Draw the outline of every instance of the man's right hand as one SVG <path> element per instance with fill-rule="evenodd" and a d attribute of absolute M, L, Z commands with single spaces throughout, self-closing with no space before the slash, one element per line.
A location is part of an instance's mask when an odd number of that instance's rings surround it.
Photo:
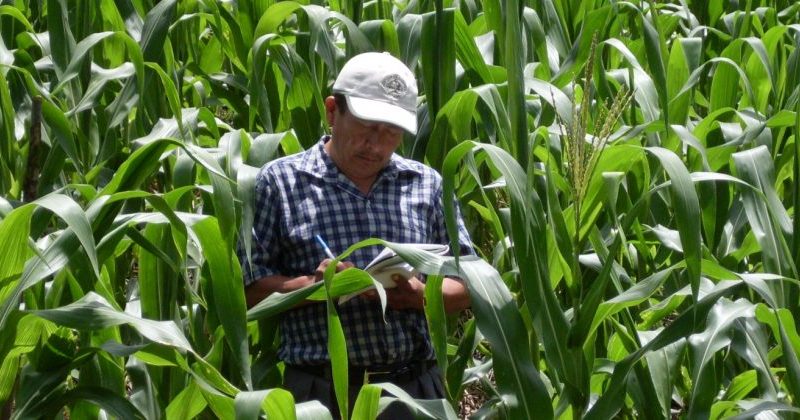
<path fill-rule="evenodd" d="M 280 275 L 275 275 L 264 277 L 249 286 L 245 289 L 246 299 L 248 308 L 253 306 L 273 293 L 277 292 L 282 293 L 288 293 L 308 286 L 318 281 L 322 281 L 325 270 L 332 261 L 331 259 L 324 259 L 318 266 L 313 274 L 295 277 L 291 277 Z M 337 272 L 354 266 L 349 262 L 338 262 L 336 269 Z"/>
<path fill-rule="evenodd" d="M 331 259 L 324 259 L 318 266 L 316 270 L 314 275 L 315 279 L 315 282 L 322 281 L 324 276 L 324 273 L 328 266 L 332 261 Z M 350 262 L 343 261 L 342 263 L 341 261 L 337 264 L 336 273 L 342 271 L 348 268 L 354 267 L 354 265 Z"/>

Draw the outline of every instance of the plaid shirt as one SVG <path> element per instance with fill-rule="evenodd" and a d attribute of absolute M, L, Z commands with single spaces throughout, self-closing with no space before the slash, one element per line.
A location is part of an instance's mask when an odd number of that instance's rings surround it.
<path fill-rule="evenodd" d="M 323 147 L 328 138 L 324 136 L 319 143 L 305 152 L 275 160 L 262 168 L 257 178 L 252 262 L 253 272 L 243 263 L 245 284 L 250 284 L 262 277 L 279 274 L 291 277 L 312 274 L 326 255 L 314 238 L 319 233 L 336 255 L 357 242 L 372 237 L 403 243 L 449 243 L 444 223 L 441 176 L 432 169 L 420 163 L 402 158 L 395 154 L 377 178 L 369 194 L 365 195 L 338 169 Z M 362 366 L 434 359 L 424 313 L 420 311 L 387 309 L 384 323 L 379 302 L 357 298 L 340 305 L 338 310 L 346 337 L 350 361 L 353 365 Z M 327 351 L 327 323 L 325 303 L 316 303 L 295 308 L 285 313 L 281 320 L 281 343 L 278 356 L 287 363 L 305 365 L 325 363 L 329 359 Z M 380 247 L 369 246 L 355 252 L 346 259 L 358 267 L 363 267 L 380 252 Z M 466 228 L 458 212 L 459 237 L 462 254 L 474 254 Z"/>

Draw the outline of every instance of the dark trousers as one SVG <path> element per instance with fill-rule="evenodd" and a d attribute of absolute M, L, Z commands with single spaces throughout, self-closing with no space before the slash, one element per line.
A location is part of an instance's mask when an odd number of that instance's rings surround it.
<path fill-rule="evenodd" d="M 317 400 L 329 409 L 335 420 L 341 418 L 336 401 L 329 368 L 293 366 L 287 364 L 284 373 L 284 387 L 292 393 L 296 402 L 301 402 Z M 430 364 L 412 374 L 388 375 L 393 379 L 381 378 L 375 378 L 369 382 L 390 382 L 402 389 L 415 399 L 442 399 L 445 395 L 440 372 L 437 366 Z M 381 420 L 408 420 L 414 418 L 413 412 L 403 403 L 396 401 L 389 405 L 377 418 Z M 363 372 L 351 368 L 349 392 L 349 409 L 351 413 L 362 384 Z"/>

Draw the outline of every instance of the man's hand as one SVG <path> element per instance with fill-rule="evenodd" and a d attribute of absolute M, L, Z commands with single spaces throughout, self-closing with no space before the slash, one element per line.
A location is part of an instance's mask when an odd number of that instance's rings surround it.
<path fill-rule="evenodd" d="M 424 310 L 424 304 L 425 284 L 415 277 L 408 278 L 398 275 L 393 275 L 392 279 L 398 287 L 386 289 L 387 303 L 389 308 L 397 310 Z M 470 307 L 470 300 L 468 290 L 462 281 L 453 278 L 445 277 L 442 285 L 442 289 L 445 312 L 449 314 L 457 313 Z M 376 290 L 368 290 L 361 295 L 364 297 L 371 300 L 379 300 Z"/>
<path fill-rule="evenodd" d="M 387 303 L 390 308 L 397 310 L 401 310 L 412 309 L 420 311 L 424 309 L 424 300 L 425 284 L 415 277 L 407 278 L 396 274 L 392 276 L 392 280 L 396 283 L 397 287 L 386 289 Z"/>
<path fill-rule="evenodd" d="M 324 273 L 328 266 L 332 261 L 331 259 L 324 259 L 318 266 L 314 274 L 314 282 L 322 281 L 324 277 Z M 355 266 L 350 262 L 338 262 L 337 266 L 335 271 L 338 272 L 342 271 L 346 269 Z"/>
<path fill-rule="evenodd" d="M 314 274 L 302 276 L 294 277 L 293 278 L 281 275 L 268 276 L 260 279 L 245 289 L 246 300 L 248 308 L 253 306 L 274 292 L 286 293 L 306 287 L 318 281 L 322 281 L 325 270 L 332 260 L 330 259 L 324 259 L 318 266 Z M 336 268 L 337 272 L 354 266 L 349 262 L 339 262 Z"/>

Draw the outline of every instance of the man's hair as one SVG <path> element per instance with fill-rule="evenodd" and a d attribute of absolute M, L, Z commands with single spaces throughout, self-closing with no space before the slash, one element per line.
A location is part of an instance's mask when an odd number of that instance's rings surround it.
<path fill-rule="evenodd" d="M 347 112 L 348 110 L 347 101 L 345 95 L 340 93 L 333 94 L 337 109 L 342 114 Z"/>

